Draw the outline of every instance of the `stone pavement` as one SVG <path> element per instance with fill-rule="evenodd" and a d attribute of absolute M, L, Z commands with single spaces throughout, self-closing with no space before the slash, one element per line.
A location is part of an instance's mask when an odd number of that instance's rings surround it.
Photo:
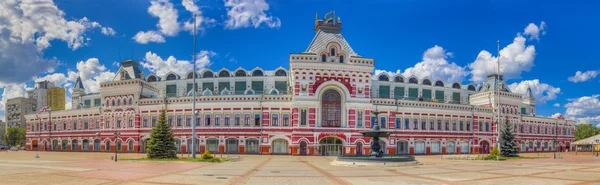
<path fill-rule="evenodd" d="M 600 158 L 586 154 L 562 153 L 563 159 L 555 160 L 551 158 L 503 161 L 474 161 L 462 160 L 458 161 L 440 160 L 440 156 L 415 156 L 423 165 L 414 166 L 377 168 L 373 167 L 343 167 L 328 165 L 334 158 L 315 156 L 245 155 L 241 155 L 242 159 L 237 162 L 211 163 L 161 162 L 126 161 L 115 162 L 110 160 L 113 153 L 86 153 L 40 152 L 41 159 L 34 159 L 36 152 L 26 151 L 0 152 L 0 184 L 116 184 L 246 184 L 259 185 L 306 184 L 310 185 L 331 184 L 358 184 L 362 185 L 379 184 L 389 185 L 394 184 L 508 184 L 512 185 L 525 184 L 600 184 Z M 140 154 L 119 154 L 119 157 L 144 157 Z M 552 156 L 551 152 L 542 154 L 524 154 L 528 156 Z"/>

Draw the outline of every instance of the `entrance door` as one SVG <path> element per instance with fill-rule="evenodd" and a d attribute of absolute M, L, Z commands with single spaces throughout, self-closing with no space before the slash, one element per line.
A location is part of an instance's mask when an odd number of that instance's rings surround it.
<path fill-rule="evenodd" d="M 356 155 L 358 156 L 362 156 L 363 154 L 363 146 L 362 142 L 358 142 L 356 148 Z"/>
<path fill-rule="evenodd" d="M 288 144 L 287 140 L 283 139 L 276 139 L 273 141 L 273 145 L 272 152 L 274 154 L 288 154 Z"/>
<path fill-rule="evenodd" d="M 484 154 L 488 154 L 490 151 L 490 147 L 489 142 L 484 140 L 485 141 L 481 141 L 481 151 L 480 153 Z"/>
<path fill-rule="evenodd" d="M 307 143 L 305 141 L 301 141 L 300 144 L 300 149 L 299 154 L 302 155 L 307 155 Z"/>
<path fill-rule="evenodd" d="M 322 156 L 340 156 L 342 155 L 343 147 L 343 143 L 341 139 L 334 137 L 328 137 L 321 139 L 319 142 L 320 145 L 319 150 Z"/>
<path fill-rule="evenodd" d="M 238 153 L 238 140 L 234 138 L 229 138 L 231 139 L 227 139 L 226 142 L 227 153 Z"/>
<path fill-rule="evenodd" d="M 245 149 L 245 153 L 259 153 L 258 140 L 259 139 L 247 139 L 246 142 Z"/>
<path fill-rule="evenodd" d="M 398 141 L 397 144 L 397 154 L 407 154 L 409 153 L 408 148 L 408 142 L 406 141 Z"/>
<path fill-rule="evenodd" d="M 425 143 L 422 141 L 416 141 L 415 144 L 415 154 L 425 154 L 426 150 L 425 152 Z"/>

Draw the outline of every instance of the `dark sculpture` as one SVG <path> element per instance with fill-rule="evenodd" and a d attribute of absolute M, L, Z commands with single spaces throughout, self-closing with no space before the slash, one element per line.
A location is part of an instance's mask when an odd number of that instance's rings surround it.
<path fill-rule="evenodd" d="M 381 147 L 380 142 L 380 137 L 388 137 L 390 134 L 390 132 L 380 130 L 380 127 L 377 122 L 378 122 L 378 115 L 381 113 L 377 110 L 373 113 L 377 119 L 376 118 L 373 124 L 373 127 L 371 131 L 364 131 L 360 133 L 362 133 L 364 137 L 370 137 L 372 138 L 371 147 L 371 151 L 369 155 L 373 158 L 381 158 L 385 155 Z"/>

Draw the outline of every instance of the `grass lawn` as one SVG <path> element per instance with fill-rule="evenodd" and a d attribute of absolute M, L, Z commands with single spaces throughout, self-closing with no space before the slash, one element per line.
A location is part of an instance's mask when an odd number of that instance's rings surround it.
<path fill-rule="evenodd" d="M 158 159 L 140 158 L 120 158 L 119 160 L 138 161 L 153 161 L 172 162 L 208 162 L 219 163 L 229 161 L 229 159 L 225 158 L 216 158 L 208 159 L 194 158 L 196 159 L 190 158 L 186 158 L 166 159 Z"/>

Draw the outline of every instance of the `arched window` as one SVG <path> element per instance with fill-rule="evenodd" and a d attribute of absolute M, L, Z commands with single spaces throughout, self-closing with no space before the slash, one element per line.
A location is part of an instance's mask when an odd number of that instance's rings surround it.
<path fill-rule="evenodd" d="M 325 127 L 340 127 L 341 125 L 341 96 L 339 92 L 330 89 L 330 90 L 325 91 L 322 96 L 322 126 Z"/>
<path fill-rule="evenodd" d="M 255 70 L 252 72 L 252 76 L 264 76 L 262 71 L 260 70 Z"/>
<path fill-rule="evenodd" d="M 283 70 L 277 70 L 275 74 L 275 76 L 286 76 L 286 72 Z"/>
<path fill-rule="evenodd" d="M 323 54 L 321 56 L 321 62 L 326 62 L 326 56 L 327 55 Z"/>
<path fill-rule="evenodd" d="M 224 70 L 220 72 L 219 73 L 219 77 L 230 77 L 230 73 L 228 71 Z"/>
<path fill-rule="evenodd" d="M 395 82 L 404 83 L 404 81 L 402 77 L 398 76 L 397 75 L 394 79 Z"/>
<path fill-rule="evenodd" d="M 117 106 L 120 106 L 121 104 L 121 100 L 119 100 L 121 99 L 117 100 Z"/>
<path fill-rule="evenodd" d="M 331 48 L 330 52 L 330 56 L 335 56 L 335 48 Z"/>
<path fill-rule="evenodd" d="M 202 77 L 205 78 L 213 78 L 214 76 L 214 75 L 211 71 L 207 71 L 203 73 Z"/>
<path fill-rule="evenodd" d="M 112 106 L 115 106 L 115 102 L 116 103 L 114 99 L 112 101 Z"/>
<path fill-rule="evenodd" d="M 439 80 L 435 82 L 435 86 L 440 87 L 444 87 L 444 83 L 441 81 Z"/>
<path fill-rule="evenodd" d="M 424 80 L 423 80 L 422 84 L 425 85 L 431 85 L 431 81 L 427 79 L 426 79 Z"/>
<path fill-rule="evenodd" d="M 456 83 L 454 83 L 452 87 L 452 88 L 459 89 L 461 88 L 460 84 Z"/>
<path fill-rule="evenodd" d="M 175 74 L 170 74 L 168 75 L 166 80 L 176 80 L 177 78 Z"/>
<path fill-rule="evenodd" d="M 129 101 L 129 105 L 132 105 L 133 103 L 133 98 L 130 97 Z"/>
<path fill-rule="evenodd" d="M 381 75 L 380 75 L 378 80 L 381 81 L 389 81 L 389 77 L 387 75 L 383 74 Z"/>
<path fill-rule="evenodd" d="M 344 63 L 344 56 L 342 55 L 340 55 L 339 60 L 340 63 Z"/>
<path fill-rule="evenodd" d="M 468 88 L 468 90 L 473 91 L 475 91 L 476 90 L 474 85 L 469 85 Z"/>
<path fill-rule="evenodd" d="M 247 76 L 246 72 L 243 70 L 239 70 L 235 72 L 235 76 L 238 77 L 242 77 Z"/>
<path fill-rule="evenodd" d="M 412 77 L 409 79 L 409 83 L 414 84 L 418 84 L 418 80 L 416 78 Z"/>
<path fill-rule="evenodd" d="M 148 79 L 148 82 L 156 82 L 157 80 L 158 79 L 154 76 L 150 76 Z"/>
<path fill-rule="evenodd" d="M 194 76 L 195 72 L 190 72 L 189 74 L 188 72 L 187 79 L 193 79 L 194 78 L 193 74 Z M 196 78 L 200 78 L 199 77 L 196 73 Z"/>
<path fill-rule="evenodd" d="M 107 107 L 110 106 L 110 102 L 111 101 L 107 100 L 106 101 L 105 107 L 106 105 Z"/>

